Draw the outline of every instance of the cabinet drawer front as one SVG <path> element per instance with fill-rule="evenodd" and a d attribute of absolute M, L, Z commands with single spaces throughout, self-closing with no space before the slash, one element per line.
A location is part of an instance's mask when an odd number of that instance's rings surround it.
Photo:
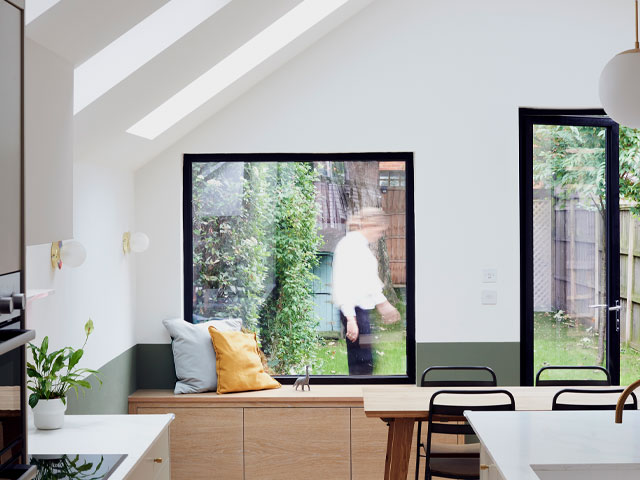
<path fill-rule="evenodd" d="M 243 480 L 243 408 L 145 407 L 141 406 L 136 409 L 138 414 L 174 413 L 175 419 L 171 425 L 170 447 L 172 480 L 207 480 L 214 479 Z"/>
<path fill-rule="evenodd" d="M 245 459 L 245 480 L 280 480 L 286 478 L 323 479 L 341 480 L 350 478 L 350 408 L 245 408 L 244 437 Z"/>
<path fill-rule="evenodd" d="M 170 467 L 169 444 L 169 431 L 165 429 L 147 451 L 127 477 L 127 480 L 170 480 Z M 155 460 L 161 460 L 160 462 Z"/>

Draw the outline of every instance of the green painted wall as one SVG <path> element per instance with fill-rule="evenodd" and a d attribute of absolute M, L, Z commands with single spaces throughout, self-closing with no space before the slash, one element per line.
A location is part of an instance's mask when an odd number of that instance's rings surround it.
<path fill-rule="evenodd" d="M 137 353 L 136 376 L 138 389 L 173 389 L 176 381 L 175 369 L 171 344 L 138 344 Z"/>
<path fill-rule="evenodd" d="M 136 356 L 137 346 L 133 346 L 100 368 L 100 378 L 103 383 L 101 387 L 95 376 L 91 375 L 88 379 L 92 386 L 91 390 L 80 391 L 78 398 L 73 391 L 68 394 L 68 403 L 67 414 L 117 414 L 128 413 L 128 396 L 137 389 L 136 376 Z"/>
<path fill-rule="evenodd" d="M 93 374 L 88 378 L 93 388 L 76 398 L 75 393 L 71 393 L 68 398 L 68 414 L 119 414 L 128 412 L 128 396 L 138 389 L 173 389 L 176 379 L 171 344 L 138 344 L 123 353 L 99 369 L 103 383 L 101 387 Z M 496 372 L 499 385 L 520 385 L 520 344 L 516 342 L 479 342 L 453 343 L 420 343 L 416 344 L 417 381 L 425 368 L 435 365 L 488 365 Z"/>
<path fill-rule="evenodd" d="M 68 403 L 67 414 L 128 414 L 128 396 L 137 390 L 146 388 L 173 389 L 176 381 L 171 344 L 137 344 L 98 369 L 103 383 L 101 387 L 94 374 L 87 378 L 93 387 L 89 390 L 81 391 L 78 397 L 72 391 L 68 396 Z"/>
<path fill-rule="evenodd" d="M 418 383 L 423 372 L 428 366 L 445 365 L 451 365 L 456 366 L 469 365 L 488 366 L 492 368 L 496 374 L 499 385 L 520 385 L 520 342 L 468 342 L 462 343 L 452 342 L 450 343 L 416 343 L 416 379 Z"/>

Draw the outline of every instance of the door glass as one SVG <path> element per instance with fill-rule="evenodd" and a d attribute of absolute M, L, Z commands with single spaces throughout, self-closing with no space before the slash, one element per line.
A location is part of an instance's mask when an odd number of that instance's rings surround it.
<path fill-rule="evenodd" d="M 533 125 L 533 170 L 534 320 L 534 375 L 541 367 L 549 365 L 605 365 L 606 331 L 606 227 L 606 195 L 605 176 L 606 154 L 606 129 L 601 127 L 587 127 L 548 125 Z M 596 372 L 546 371 L 543 378 L 581 379 L 586 378 L 603 378 Z"/>
<path fill-rule="evenodd" d="M 620 318 L 620 385 L 627 385 L 640 378 L 640 206 L 639 202 L 640 198 L 638 171 L 640 171 L 640 131 L 620 126 L 620 154 L 619 171 L 620 184 L 620 290 L 621 305 Z"/>

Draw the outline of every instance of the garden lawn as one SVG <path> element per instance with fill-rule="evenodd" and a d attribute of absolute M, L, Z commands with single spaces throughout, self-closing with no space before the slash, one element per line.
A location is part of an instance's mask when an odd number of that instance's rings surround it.
<path fill-rule="evenodd" d="M 567 317 L 557 320 L 552 313 L 536 312 L 534 316 L 534 376 L 541 367 L 548 365 L 596 365 L 598 342 L 598 336 L 591 330 L 586 329 Z M 640 378 L 640 353 L 623 345 L 621 349 L 621 374 L 620 385 L 627 385 Z M 574 379 L 589 378 L 603 378 L 596 374 L 577 372 L 563 372 L 544 373 L 544 378 L 570 378 Z"/>
<path fill-rule="evenodd" d="M 392 326 L 385 326 L 377 327 L 373 326 L 372 331 L 373 341 L 374 375 L 391 375 L 406 374 L 406 354 L 405 341 L 406 335 L 403 329 Z M 325 339 L 325 344 L 320 350 L 319 355 L 323 362 L 322 372 L 315 374 L 334 375 L 349 375 L 348 368 L 346 344 L 345 339 Z"/>

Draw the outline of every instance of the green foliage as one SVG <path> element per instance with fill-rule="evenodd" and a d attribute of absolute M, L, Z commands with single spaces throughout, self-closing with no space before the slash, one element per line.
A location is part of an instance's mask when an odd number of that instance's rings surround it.
<path fill-rule="evenodd" d="M 583 208 L 596 209 L 604 212 L 605 204 L 605 129 L 598 127 L 587 127 L 544 125 L 536 125 L 534 131 L 534 153 L 533 172 L 534 182 L 552 191 L 554 197 L 560 206 L 570 198 L 578 200 Z"/>
<path fill-rule="evenodd" d="M 33 363 L 27 361 L 27 374 L 29 378 L 27 385 L 31 393 L 28 400 L 31 407 L 35 407 L 40 399 L 46 400 L 60 398 L 66 405 L 66 395 L 69 390 L 74 389 L 77 397 L 80 388 L 91 389 L 91 384 L 82 378 L 87 374 L 93 374 L 98 375 L 98 371 L 85 368 L 78 368 L 77 366 L 82 357 L 89 336 L 94 329 L 93 323 L 90 318 L 84 326 L 86 337 L 82 348 L 75 350 L 69 346 L 49 353 L 49 339 L 47 335 L 39 347 L 30 342 L 29 347 L 33 356 Z"/>
<path fill-rule="evenodd" d="M 272 241 L 271 232 L 274 220 L 273 208 L 274 164 L 264 163 L 246 163 L 241 176 L 219 175 L 218 164 L 202 163 L 193 165 L 193 230 L 194 244 L 193 253 L 195 296 L 194 313 L 206 318 L 217 317 L 241 317 L 249 329 L 256 330 L 259 311 L 265 300 L 266 281 L 270 268 L 269 261 Z M 218 215 L 219 211 L 233 214 Z"/>
<path fill-rule="evenodd" d="M 194 314 L 204 318 L 237 317 L 243 319 L 245 327 L 259 334 L 261 346 L 270 358 L 270 365 L 277 374 L 297 373 L 307 364 L 319 364 L 315 359 L 319 343 L 312 293 L 313 267 L 318 264 L 317 255 L 321 240 L 316 223 L 318 212 L 315 186 L 318 176 L 311 163 L 289 162 L 250 162 L 244 164 L 242 172 L 225 170 L 225 164 L 199 163 L 193 164 L 193 212 Z"/>
<path fill-rule="evenodd" d="M 630 204 L 630 211 L 636 216 L 640 218 L 640 131 L 625 127 L 620 127 L 620 179 L 619 184 L 620 192 L 620 196 Z"/>
<path fill-rule="evenodd" d="M 534 131 L 534 161 L 533 170 L 534 182 L 552 191 L 560 205 L 571 197 L 578 200 L 583 208 L 595 209 L 604 214 L 606 198 L 605 167 L 605 150 L 606 144 L 605 129 L 600 127 L 588 127 L 541 125 L 536 125 Z M 620 127 L 619 183 L 621 200 L 630 203 L 631 212 L 640 217 L 640 131 L 625 127 Z"/>
<path fill-rule="evenodd" d="M 261 324 L 261 337 L 265 351 L 271 358 L 270 364 L 276 373 L 285 374 L 299 373 L 305 364 L 318 365 L 317 352 L 320 345 L 320 339 L 317 331 L 318 323 L 314 313 L 314 303 L 312 293 L 312 286 L 314 278 L 313 269 L 318 263 L 317 253 L 322 239 L 318 232 L 316 220 L 319 214 L 314 183 L 317 179 L 317 174 L 311 163 L 289 162 L 278 163 L 278 184 L 274 193 L 276 198 L 274 238 L 275 242 L 274 269 L 276 285 L 270 304 L 265 310 L 265 315 Z"/>

